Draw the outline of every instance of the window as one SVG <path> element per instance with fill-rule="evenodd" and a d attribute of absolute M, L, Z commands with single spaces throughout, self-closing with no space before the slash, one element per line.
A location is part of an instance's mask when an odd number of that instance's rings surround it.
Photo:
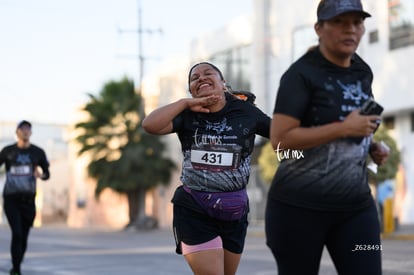
<path fill-rule="evenodd" d="M 389 46 L 390 50 L 405 47 L 414 44 L 414 0 L 388 0 L 389 20 Z"/>
<path fill-rule="evenodd" d="M 371 44 L 375 43 L 379 41 L 379 37 L 378 30 L 374 30 L 376 31 L 369 32 L 369 43 Z"/>
<path fill-rule="evenodd" d="M 389 117 L 384 117 L 382 121 L 383 125 L 388 129 L 394 129 L 395 127 L 395 117 L 391 116 Z"/>
<path fill-rule="evenodd" d="M 414 112 L 411 112 L 410 118 L 411 120 L 411 132 L 414 132 Z"/>
<path fill-rule="evenodd" d="M 230 85 L 234 90 L 250 91 L 251 85 L 250 86 L 251 64 L 250 59 L 249 59 L 251 47 L 249 46 L 239 47 L 230 49 L 213 55 L 209 60 L 221 69 L 226 80 L 226 83 Z"/>

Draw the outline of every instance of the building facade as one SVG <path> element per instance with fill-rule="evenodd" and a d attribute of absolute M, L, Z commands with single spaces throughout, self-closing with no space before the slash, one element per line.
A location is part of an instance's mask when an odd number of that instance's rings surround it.
<path fill-rule="evenodd" d="M 247 90 L 256 94 L 256 105 L 271 116 L 280 78 L 286 69 L 311 46 L 318 43 L 313 28 L 316 18 L 316 9 L 318 0 L 307 1 L 299 0 L 284 1 L 280 0 L 251 0 L 253 4 L 252 14 L 232 19 L 226 26 L 201 35 L 191 41 L 188 55 L 171 57 L 162 63 L 157 70 L 145 77 L 142 84 L 143 94 L 147 113 L 157 107 L 185 97 L 189 97 L 187 77 L 189 68 L 198 61 L 211 61 L 222 70 L 227 82 L 235 90 Z M 414 124 L 414 93 L 409 85 L 412 59 L 414 55 L 414 0 L 364 0 L 364 8 L 373 15 L 365 20 L 366 32 L 357 52 L 371 65 L 374 75 L 373 91 L 377 100 L 385 109 L 383 120 L 395 139 L 402 154 L 401 168 L 395 181 L 395 214 L 402 223 L 414 223 Z M 67 134 L 71 129 L 65 126 L 33 123 L 33 142 L 45 148 L 51 162 L 51 179 L 46 183 L 39 182 L 41 202 L 38 204 L 44 220 L 66 219 L 67 224 L 74 227 L 97 226 L 122 227 L 128 222 L 126 197 L 106 189 L 98 202 L 94 197 L 95 182 L 86 176 L 86 168 L 87 159 L 78 157 L 76 145 L 69 142 L 70 138 Z M 157 217 L 159 227 L 170 227 L 172 220 L 172 205 L 170 201 L 176 187 L 180 185 L 181 148 L 175 134 L 163 137 L 168 146 L 168 155 L 178 164 L 169 187 L 159 187 L 147 193 L 146 214 Z M 251 220 L 261 220 L 263 216 L 263 202 L 267 191 L 260 179 L 257 166 L 253 164 L 249 187 L 249 193 L 251 204 Z M 2 122 L 0 126 L 0 147 L 14 141 L 15 123 Z"/>
<path fill-rule="evenodd" d="M 184 59 L 187 64 L 187 68 L 176 70 L 171 66 L 169 72 L 155 73 L 151 78 L 153 99 L 158 96 L 163 101 L 152 100 L 156 107 L 188 95 L 185 79 L 178 85 L 169 85 L 177 82 L 177 75 L 186 76 L 188 68 L 198 61 L 207 60 L 212 62 L 222 69 L 226 79 L 233 89 L 252 91 L 257 97 L 256 104 L 268 114 L 272 114 L 275 99 L 280 78 L 286 69 L 311 46 L 317 45 L 317 37 L 313 28 L 316 21 L 316 12 L 318 1 L 291 0 L 288 4 L 281 0 L 253 0 L 253 10 L 251 15 L 235 19 L 222 29 L 201 35 L 192 41 L 188 58 Z M 414 2 L 410 0 L 364 0 L 364 8 L 373 16 L 365 20 L 366 32 L 357 51 L 371 67 L 374 73 L 373 91 L 376 99 L 385 109 L 383 121 L 396 141 L 402 154 L 401 167 L 396 179 L 395 187 L 396 207 L 395 214 L 401 223 L 414 223 L 414 144 L 414 93 L 409 86 L 409 80 L 412 75 L 410 68 L 414 54 Z M 171 146 L 178 146 L 177 140 L 171 140 Z M 258 194 L 253 190 L 251 194 Z"/>

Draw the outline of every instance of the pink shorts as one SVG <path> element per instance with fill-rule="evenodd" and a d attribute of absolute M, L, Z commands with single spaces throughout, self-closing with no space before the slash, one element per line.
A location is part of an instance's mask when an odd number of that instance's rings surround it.
<path fill-rule="evenodd" d="M 183 242 L 181 242 L 182 254 L 185 255 L 196 252 L 213 249 L 223 249 L 223 246 L 221 238 L 218 235 L 217 237 L 207 242 L 195 245 L 188 245 Z"/>

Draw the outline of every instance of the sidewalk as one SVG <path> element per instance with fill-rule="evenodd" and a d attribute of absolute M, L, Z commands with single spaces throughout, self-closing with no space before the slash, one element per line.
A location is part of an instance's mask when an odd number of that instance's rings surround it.
<path fill-rule="evenodd" d="M 393 233 L 383 234 L 382 237 L 383 239 L 394 240 L 414 240 L 414 224 L 403 224 L 398 226 Z"/>

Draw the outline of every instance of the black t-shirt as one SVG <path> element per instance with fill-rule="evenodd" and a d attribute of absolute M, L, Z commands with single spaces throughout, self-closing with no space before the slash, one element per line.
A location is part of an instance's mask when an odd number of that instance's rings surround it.
<path fill-rule="evenodd" d="M 226 94 L 226 105 L 222 110 L 212 113 L 199 113 L 186 110 L 173 119 L 173 132 L 177 133 L 182 146 L 183 158 L 181 181 L 190 188 L 198 191 L 221 192 L 240 190 L 246 186 L 250 175 L 250 155 L 254 147 L 255 134 L 268 138 L 270 129 L 270 117 L 265 114 L 251 103 L 235 98 L 231 95 Z"/>
<path fill-rule="evenodd" d="M 20 194 L 23 195 L 34 195 L 36 192 L 36 179 L 34 175 L 34 170 L 37 166 L 41 167 L 43 175 L 46 176 L 42 179 L 47 179 L 49 176 L 49 163 L 43 150 L 35 145 L 31 144 L 28 148 L 19 148 L 16 143 L 6 147 L 0 152 L 0 166 L 5 162 L 6 170 L 6 181 L 3 192 L 4 196 Z"/>
<path fill-rule="evenodd" d="M 291 151 L 289 155 L 284 155 L 269 191 L 269 197 L 275 199 L 298 206 L 327 210 L 347 210 L 365 207 L 371 200 L 370 188 L 368 187 L 366 161 L 371 137 L 364 138 L 344 138 L 300 152 Z M 350 112 L 359 107 L 372 96 L 371 86 L 373 77 L 370 67 L 357 55 L 353 56 L 351 66 L 347 68 L 339 67 L 331 63 L 322 56 L 317 47 L 304 55 L 287 70 L 281 79 L 276 100 L 274 112 L 288 115 L 300 120 L 302 127 L 313 127 L 343 120 Z"/>

